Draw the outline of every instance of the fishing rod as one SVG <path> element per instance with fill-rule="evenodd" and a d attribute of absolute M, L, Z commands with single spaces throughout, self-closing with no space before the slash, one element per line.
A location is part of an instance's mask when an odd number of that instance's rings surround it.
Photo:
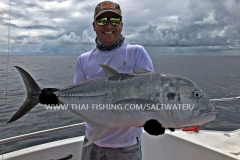
<path fill-rule="evenodd" d="M 217 102 L 224 102 L 229 101 L 240 100 L 240 96 L 237 97 L 225 98 L 214 99 L 210 99 L 210 102 L 216 103 Z"/>
<path fill-rule="evenodd" d="M 210 103 L 211 101 L 215 107 L 219 108 L 221 108 L 216 105 L 218 102 L 226 102 L 240 100 L 240 96 L 236 97 L 224 98 L 214 99 L 210 99 Z"/>
<path fill-rule="evenodd" d="M 9 0 L 9 4 L 8 13 L 9 13 L 8 18 L 8 34 L 7 49 L 7 57 L 6 70 L 6 74 L 5 89 L 5 94 L 4 101 L 4 105 L 7 106 L 8 90 L 8 78 L 9 66 L 8 68 L 9 62 L 10 46 L 10 28 L 11 16 L 10 18 L 11 14 L 10 15 L 11 11 L 11 0 Z M 5 147 L 4 143 L 2 143 L 2 144 L 2 148 L 4 151 Z M 1 159 L 3 160 L 3 155 L 2 153 Z M 2 131 L 2 129 L 0 129 L 0 134 Z"/>

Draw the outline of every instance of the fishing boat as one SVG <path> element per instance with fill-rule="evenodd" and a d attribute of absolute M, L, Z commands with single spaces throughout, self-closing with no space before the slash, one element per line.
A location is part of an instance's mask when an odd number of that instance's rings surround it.
<path fill-rule="evenodd" d="M 175 130 L 174 132 L 166 131 L 165 135 L 156 136 L 152 136 L 144 132 L 141 137 L 142 153 L 142 159 L 145 160 L 240 160 L 240 129 L 232 131 L 223 131 L 203 130 L 197 131 L 199 132 L 189 131 Z M 83 143 L 84 136 L 80 136 L 76 137 L 70 138 L 65 139 L 42 144 L 18 150 L 0 155 L 0 160 L 80 160 Z M 63 130 L 67 130 L 73 128 L 79 127 L 83 127 L 86 123 L 79 123 L 77 124 L 71 125 L 30 133 L 0 140 L 0 145 L 9 143 L 15 141 L 20 141 L 25 139 Z M 239 96 L 234 98 L 226 98 L 221 100 L 227 101 L 230 100 L 239 99 Z M 10 23 L 10 5 L 9 6 L 9 25 Z M 219 101 L 217 99 L 212 101 Z M 11 4 L 11 1 L 8 3 Z"/>
<path fill-rule="evenodd" d="M 143 160 L 212 160 L 240 160 L 240 129 L 233 131 L 221 131 L 201 130 L 197 132 L 191 131 L 187 131 L 177 130 L 174 132 L 166 131 L 165 135 L 156 136 L 152 136 L 143 131 L 141 138 L 142 150 L 142 154 Z M 0 160 L 80 160 L 81 154 L 81 149 L 83 146 L 83 142 L 84 136 L 80 136 L 78 137 L 70 138 L 47 143 L 19 150 L 1 155 Z M 18 141 L 24 139 L 49 133 L 72 128 L 85 126 L 83 122 L 78 124 L 70 125 L 41 131 L 18 136 L 0 140 L 0 144 L 7 143 L 14 141 Z"/>

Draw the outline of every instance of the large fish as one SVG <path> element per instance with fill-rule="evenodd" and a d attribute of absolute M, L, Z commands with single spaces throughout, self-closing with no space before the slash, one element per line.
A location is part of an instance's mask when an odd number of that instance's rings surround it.
<path fill-rule="evenodd" d="M 135 68 L 134 70 L 134 74 L 121 74 L 109 66 L 100 64 L 105 73 L 105 76 L 90 80 L 55 91 L 54 93 L 58 98 L 60 104 L 69 104 L 70 110 L 90 125 L 94 131 L 86 146 L 92 143 L 102 135 L 108 128 L 115 127 L 127 126 L 142 127 L 148 120 L 157 120 L 164 128 L 178 128 L 195 125 L 201 125 L 215 119 L 214 106 L 205 95 L 201 89 L 193 82 L 185 78 L 178 76 L 149 72 L 143 69 Z M 27 97 L 24 103 L 8 122 L 12 122 L 23 116 L 39 103 L 39 97 L 41 93 L 41 89 L 30 75 L 23 69 L 19 67 L 16 67 L 23 79 L 27 89 Z M 81 106 L 79 105 L 85 106 L 85 109 L 76 109 L 76 105 Z"/>

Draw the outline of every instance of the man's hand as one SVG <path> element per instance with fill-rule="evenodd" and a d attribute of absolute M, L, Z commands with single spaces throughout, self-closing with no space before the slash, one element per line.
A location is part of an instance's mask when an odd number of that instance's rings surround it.
<path fill-rule="evenodd" d="M 45 88 L 41 90 L 41 93 L 39 97 L 39 101 L 41 104 L 54 105 L 59 105 L 57 96 L 53 93 L 59 89 L 53 88 Z"/>
<path fill-rule="evenodd" d="M 165 132 L 165 128 L 163 127 L 162 126 L 157 120 L 152 119 L 148 121 L 147 121 L 144 126 L 144 130 L 151 135 L 153 135 L 157 136 L 161 134 L 164 134 Z"/>
<path fill-rule="evenodd" d="M 151 135 L 153 135 L 157 136 L 165 133 L 165 128 L 163 127 L 162 126 L 157 120 L 152 119 L 148 121 L 147 121 L 144 126 L 144 130 Z M 173 132 L 176 130 L 173 128 L 167 128 L 172 132 Z"/>

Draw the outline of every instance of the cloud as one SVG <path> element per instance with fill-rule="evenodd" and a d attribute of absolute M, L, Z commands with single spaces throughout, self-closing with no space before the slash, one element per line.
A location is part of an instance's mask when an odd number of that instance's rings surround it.
<path fill-rule="evenodd" d="M 213 14 L 210 14 L 209 16 L 205 18 L 201 21 L 194 22 L 194 24 L 201 24 L 199 25 L 206 24 L 216 24 L 217 22 L 215 19 Z"/>
<path fill-rule="evenodd" d="M 74 32 L 71 32 L 68 37 L 67 33 L 66 35 L 65 33 L 61 38 L 60 36 L 60 42 L 63 43 L 75 44 L 80 42 L 81 41 L 81 37 L 77 36 L 76 35 Z"/>
<path fill-rule="evenodd" d="M 26 45 L 27 44 L 40 44 L 41 41 L 36 37 L 27 37 L 19 40 L 18 39 L 16 40 L 15 41 L 16 44 Z"/>
<path fill-rule="evenodd" d="M 63 36 L 59 38 L 60 42 L 66 44 L 77 44 L 81 43 L 92 44 L 94 43 L 94 40 L 92 36 L 91 38 L 88 34 L 87 30 L 84 30 L 82 34 L 82 37 L 78 36 L 77 36 L 75 32 L 71 32 L 69 35 L 65 34 Z"/>
<path fill-rule="evenodd" d="M 178 15 L 178 19 L 176 23 L 167 27 L 163 27 L 161 23 L 156 23 L 153 25 L 149 25 L 145 28 L 142 28 L 136 33 L 126 36 L 128 40 L 132 42 L 132 43 L 141 44 L 148 46 L 176 47 L 194 47 L 199 46 L 203 48 L 207 47 L 212 49 L 239 49 L 239 41 L 240 37 L 239 30 L 240 23 L 236 21 L 240 14 L 240 5 L 237 1 L 230 3 L 231 5 L 225 1 L 212 1 L 190 0 L 189 2 L 188 9 L 184 12 Z"/>
<path fill-rule="evenodd" d="M 146 46 L 162 47 L 161 51 L 173 52 L 184 51 L 189 52 L 197 50 L 221 51 L 226 50 L 240 50 L 240 23 L 239 19 L 240 11 L 240 4 L 239 0 L 221 0 L 217 1 L 213 0 L 173 0 L 169 1 L 161 0 L 136 1 L 130 0 L 115 0 L 120 4 L 123 14 L 123 34 L 128 42 Z M 29 52 L 54 53 L 61 52 L 70 50 L 71 53 L 78 53 L 78 44 L 86 48 L 82 50 L 89 49 L 95 45 L 94 39 L 96 35 L 92 28 L 93 14 L 95 6 L 101 1 L 99 0 L 88 1 L 84 0 L 36 0 L 32 1 L 24 0 L 19 0 L 15 1 L 11 1 L 11 17 L 10 27 L 12 43 L 10 46 L 19 52 Z M 0 47 L 2 51 L 6 49 L 6 42 L 8 37 L 7 33 L 9 24 L 8 7 L 9 0 L 4 0 L 0 2 L 0 29 L 6 32 L 0 33 Z M 54 49 L 55 46 L 62 49 Z M 81 44 L 92 44 L 90 45 L 83 45 Z M 170 49 L 163 49 L 165 47 Z"/>

